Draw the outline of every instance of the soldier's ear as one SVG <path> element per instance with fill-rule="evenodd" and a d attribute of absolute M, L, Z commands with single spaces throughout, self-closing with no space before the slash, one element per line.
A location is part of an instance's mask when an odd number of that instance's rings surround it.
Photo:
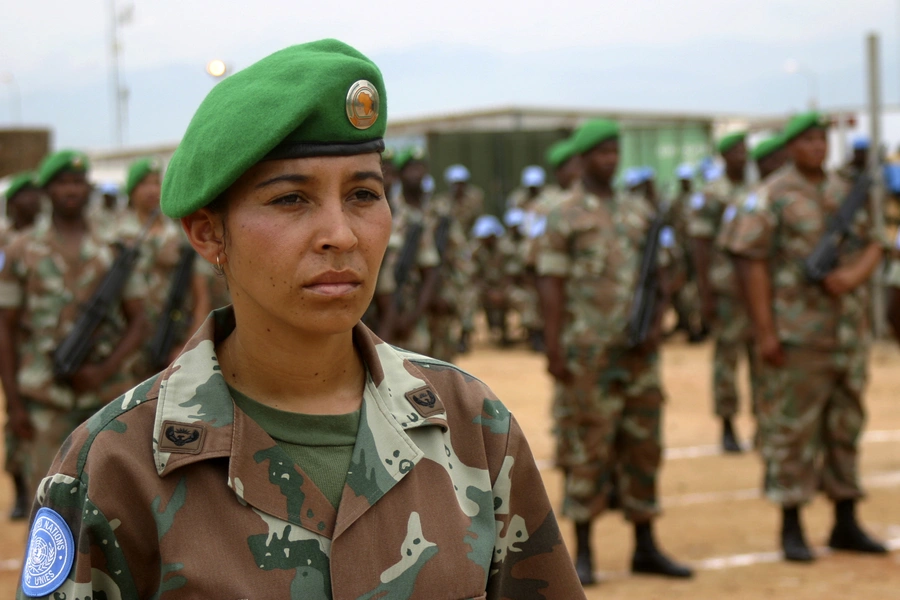
<path fill-rule="evenodd" d="M 224 219 L 224 215 L 204 207 L 187 216 L 181 218 L 181 225 L 189 242 L 199 255 L 212 265 L 221 265 L 225 263 L 226 251 L 226 233 Z"/>

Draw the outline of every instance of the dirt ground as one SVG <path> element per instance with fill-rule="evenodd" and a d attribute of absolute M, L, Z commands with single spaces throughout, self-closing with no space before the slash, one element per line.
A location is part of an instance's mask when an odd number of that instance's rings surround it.
<path fill-rule="evenodd" d="M 900 400 L 900 351 L 890 343 L 875 346 L 871 364 L 871 380 L 867 400 L 869 416 L 866 437 L 862 445 L 861 468 L 869 496 L 859 511 L 870 532 L 890 542 L 894 552 L 886 557 L 865 557 L 825 552 L 824 547 L 831 524 L 831 505 L 820 499 L 803 513 L 810 542 L 821 548 L 819 561 L 809 566 L 783 563 L 777 552 L 779 520 L 777 509 L 760 497 L 761 467 L 758 457 L 750 451 L 733 457 L 718 454 L 719 424 L 712 415 L 710 392 L 711 345 L 689 346 L 677 340 L 668 344 L 664 352 L 664 380 L 668 397 L 665 419 L 667 457 L 661 477 L 661 495 L 664 513 L 657 526 L 660 544 L 677 559 L 688 561 L 699 570 L 693 580 L 675 582 L 654 577 L 632 576 L 627 572 L 632 545 L 632 531 L 618 513 L 607 515 L 596 524 L 592 541 L 601 583 L 587 592 L 588 599 L 654 599 L 658 598 L 804 600 L 900 598 Z M 527 435 L 554 506 L 560 506 L 561 478 L 551 467 L 552 449 L 549 414 L 550 378 L 545 374 L 543 358 L 524 349 L 498 350 L 481 341 L 469 355 L 460 358 L 457 363 L 488 383 L 517 417 Z M 12 598 L 21 563 L 26 525 L 5 520 L 11 501 L 11 484 L 5 476 L 0 481 L 0 598 Z M 752 435 L 753 425 L 746 411 L 737 423 L 744 440 Z M 571 549 L 572 524 L 561 518 L 561 529 Z"/>

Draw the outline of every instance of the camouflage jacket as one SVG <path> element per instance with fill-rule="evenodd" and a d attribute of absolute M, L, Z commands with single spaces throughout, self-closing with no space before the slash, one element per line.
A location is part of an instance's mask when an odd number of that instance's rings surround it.
<path fill-rule="evenodd" d="M 538 275 L 565 278 L 566 316 L 562 341 L 565 346 L 620 346 L 626 343 L 626 327 L 637 284 L 647 232 L 654 217 L 653 208 L 642 198 L 619 191 L 614 199 L 605 201 L 585 191 L 579 184 L 568 199 L 549 213 L 545 235 L 539 238 L 536 267 Z"/>
<path fill-rule="evenodd" d="M 114 253 L 92 228 L 85 236 L 77 255 L 67 256 L 50 221 L 46 219 L 19 235 L 6 250 L 5 264 L 0 272 L 0 308 L 20 309 L 18 349 L 18 379 L 19 393 L 41 403 L 64 409 L 97 407 L 121 394 L 135 383 L 129 374 L 131 366 L 127 360 L 118 373 L 99 389 L 77 395 L 70 386 L 55 381 L 53 375 L 53 353 L 73 328 L 83 308 L 111 267 Z M 100 362 L 110 355 L 120 340 L 124 321 L 119 307 L 115 307 L 109 317 L 100 327 L 88 363 Z M 142 298 L 147 290 L 136 274 L 132 273 L 123 292 L 124 299 Z"/>
<path fill-rule="evenodd" d="M 492 288 L 499 289 L 510 283 L 511 275 L 509 271 L 510 264 L 515 261 L 516 248 L 508 236 L 504 235 L 498 238 L 492 248 L 478 241 L 472 253 L 472 263 L 474 267 L 473 280 L 480 290 L 486 291 Z"/>
<path fill-rule="evenodd" d="M 106 598 L 208 599 L 447 598 L 571 599 L 584 597 L 525 438 L 514 417 L 482 382 L 450 365 L 388 346 L 360 324 L 354 331 L 355 344 L 368 369 L 359 430 L 339 508 L 335 510 L 319 489 L 267 434 L 233 403 L 218 365 L 213 340 L 222 341 L 235 327 L 231 308 L 214 311 L 170 368 L 115 400 L 74 432 L 39 488 L 34 511 L 46 506 L 62 516 L 78 542 L 74 565 L 54 597 L 81 600 L 104 593 Z M 26 570 L 41 557 L 27 557 Z"/>
<path fill-rule="evenodd" d="M 777 335 L 783 343 L 829 350 L 853 348 L 868 339 L 869 286 L 864 285 L 838 298 L 831 297 L 821 285 L 807 281 L 802 263 L 811 253 L 825 232 L 829 217 L 836 212 L 849 191 L 848 181 L 831 173 L 818 187 L 810 184 L 791 164 L 774 173 L 754 192 L 748 195 L 736 213 L 733 233 L 728 237 L 727 250 L 738 256 L 768 261 L 773 295 L 772 307 Z M 875 241 L 869 211 L 865 208 L 856 213 L 850 237 L 842 244 L 838 265 L 853 262 L 868 243 Z"/>
<path fill-rule="evenodd" d="M 725 175 L 707 184 L 703 190 L 692 195 L 690 199 L 687 220 L 687 233 L 690 238 L 708 239 L 713 241 L 709 278 L 713 291 L 717 294 L 736 298 L 739 294 L 732 262 L 723 248 L 722 244 L 729 235 L 737 209 L 737 201 L 747 186 L 733 184 Z"/>

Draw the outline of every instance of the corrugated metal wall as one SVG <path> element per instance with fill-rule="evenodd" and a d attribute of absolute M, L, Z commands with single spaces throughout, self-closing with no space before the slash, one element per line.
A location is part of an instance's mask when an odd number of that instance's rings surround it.
<path fill-rule="evenodd" d="M 544 157 L 547 148 L 554 142 L 571 134 L 570 130 L 532 130 L 525 131 L 430 133 L 427 137 L 431 173 L 436 177 L 439 192 L 447 188 L 442 176 L 447 166 L 457 163 L 466 164 L 472 175 L 472 181 L 485 190 L 487 210 L 496 214 L 502 213 L 506 197 L 518 186 L 522 169 L 531 164 L 542 165 L 548 172 L 548 180 L 552 181 L 552 175 Z M 711 124 L 687 123 L 661 126 L 623 126 L 620 171 L 632 166 L 649 165 L 656 170 L 660 189 L 667 190 L 674 182 L 674 170 L 678 164 L 685 161 L 695 163 L 710 153 L 711 143 L 710 138 Z"/>

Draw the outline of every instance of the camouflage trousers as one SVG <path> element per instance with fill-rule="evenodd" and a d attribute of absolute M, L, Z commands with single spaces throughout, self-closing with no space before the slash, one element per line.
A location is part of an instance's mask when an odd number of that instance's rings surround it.
<path fill-rule="evenodd" d="M 782 369 L 763 364 L 760 377 L 761 397 L 760 429 L 762 454 L 765 465 L 765 493 L 772 501 L 787 506 L 796 506 L 810 501 L 820 488 L 834 501 L 863 497 L 858 472 L 858 443 L 865 419 L 862 397 L 867 378 L 867 347 L 849 351 L 833 352 L 785 346 L 786 364 Z"/>
<path fill-rule="evenodd" d="M 661 420 L 663 397 L 659 384 L 658 355 L 644 356 L 630 350 L 579 347 L 568 349 L 569 368 L 573 374 L 573 381 L 558 390 L 554 405 L 555 427 L 558 442 L 557 462 L 566 474 L 563 514 L 577 522 L 585 522 L 603 513 L 606 509 L 612 482 L 616 480 L 625 518 L 633 522 L 647 522 L 659 513 L 656 491 L 657 476 L 662 455 Z"/>
<path fill-rule="evenodd" d="M 739 406 L 739 398 L 737 380 L 738 364 L 742 356 L 747 360 L 750 381 L 751 399 L 751 408 L 754 415 L 758 415 L 759 393 L 759 368 L 752 339 L 749 317 L 737 298 L 719 297 L 717 301 L 717 318 L 718 326 L 716 332 L 713 365 L 713 394 L 715 415 L 724 418 L 731 418 L 738 414 Z"/>
<path fill-rule="evenodd" d="M 526 329 L 531 330 L 542 329 L 543 323 L 539 308 L 539 301 L 536 290 L 533 286 L 516 286 L 511 289 L 509 295 L 509 302 L 512 308 L 520 313 L 521 326 Z"/>
<path fill-rule="evenodd" d="M 447 362 L 452 362 L 455 358 L 457 353 L 459 341 L 459 316 L 452 315 L 429 315 L 428 319 L 430 342 L 429 349 L 427 353 L 431 357 Z"/>
<path fill-rule="evenodd" d="M 4 469 L 8 473 L 14 476 L 22 474 L 22 463 L 23 459 L 20 440 L 7 428 L 4 435 L 5 453 Z"/>
<path fill-rule="evenodd" d="M 21 459 L 22 473 L 29 496 L 33 498 L 41 481 L 52 465 L 57 453 L 70 434 L 82 423 L 92 416 L 99 409 L 62 409 L 34 401 L 28 398 L 23 398 L 35 434 L 31 440 L 20 440 L 18 452 Z"/>

